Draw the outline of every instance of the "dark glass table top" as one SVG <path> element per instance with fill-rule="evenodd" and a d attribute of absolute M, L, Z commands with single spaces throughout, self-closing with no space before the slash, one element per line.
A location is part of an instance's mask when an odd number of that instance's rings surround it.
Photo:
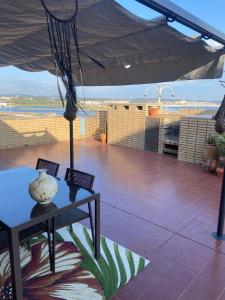
<path fill-rule="evenodd" d="M 4 224 L 11 228 L 13 228 L 40 217 L 40 215 L 46 215 L 51 212 L 67 207 L 73 202 L 78 205 L 84 200 L 96 194 L 95 193 L 78 187 L 71 187 L 63 180 L 58 180 L 58 191 L 50 204 L 42 205 L 38 205 L 31 197 L 28 190 L 29 184 L 38 174 L 37 170 L 26 167 L 22 167 L 20 168 L 12 169 L 0 172 L 0 221 Z"/>

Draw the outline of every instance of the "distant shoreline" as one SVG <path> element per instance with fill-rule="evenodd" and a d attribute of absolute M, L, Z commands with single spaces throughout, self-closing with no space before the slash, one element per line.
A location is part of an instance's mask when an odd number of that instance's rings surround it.
<path fill-rule="evenodd" d="M 0 107 L 0 113 L 10 113 L 14 114 L 23 113 L 41 114 L 43 115 L 50 114 L 48 115 L 53 114 L 59 116 L 63 115 L 63 114 L 65 110 L 64 108 L 44 106 L 38 106 L 34 105 L 36 106 L 20 106 L 4 107 Z M 88 108 L 85 108 L 84 110 L 84 114 L 83 112 L 79 110 L 78 112 L 78 116 L 92 116 L 96 115 L 96 111 Z"/>

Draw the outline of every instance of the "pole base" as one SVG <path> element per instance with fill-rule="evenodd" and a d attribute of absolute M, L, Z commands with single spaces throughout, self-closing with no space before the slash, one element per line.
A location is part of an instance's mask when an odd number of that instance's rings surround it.
<path fill-rule="evenodd" d="M 217 233 L 218 232 L 213 232 L 211 235 L 214 239 L 222 241 L 225 241 L 225 235 L 223 234 L 222 236 L 218 236 Z"/>

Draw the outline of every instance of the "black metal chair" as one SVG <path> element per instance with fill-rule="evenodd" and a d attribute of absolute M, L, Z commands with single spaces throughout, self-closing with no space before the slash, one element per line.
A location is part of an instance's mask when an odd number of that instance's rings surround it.
<path fill-rule="evenodd" d="M 76 186 L 79 186 L 88 190 L 92 190 L 95 177 L 95 176 L 88 173 L 70 168 L 67 168 L 65 176 L 65 181 Z M 93 243 L 94 241 L 94 228 L 92 211 L 91 207 L 91 203 L 88 203 L 88 207 L 89 213 L 88 218 L 90 218 L 90 223 L 92 235 Z M 72 225 L 70 225 L 70 229 L 72 230 Z"/>
<path fill-rule="evenodd" d="M 91 203 L 88 203 L 88 212 L 82 210 L 78 208 L 74 208 L 69 211 L 54 218 L 52 223 L 51 232 L 53 236 L 52 239 L 52 245 L 51 266 L 51 270 L 54 274 L 55 270 L 55 231 L 68 225 L 70 226 L 70 230 L 72 231 L 72 224 L 88 218 L 90 219 L 90 223 L 93 243 L 94 245 L 95 238 L 94 225 L 92 212 Z M 69 196 L 71 202 L 76 201 L 76 195 L 77 191 L 80 187 L 84 188 L 88 190 L 92 190 L 94 180 L 95 176 L 75 169 L 67 168 L 65 176 L 65 181 L 67 182 L 70 191 Z"/>
<path fill-rule="evenodd" d="M 57 177 L 59 168 L 60 167 L 60 163 L 59 165 L 58 163 L 47 160 L 40 158 L 38 158 L 36 166 L 36 170 L 40 169 L 44 169 L 48 170 L 46 172 L 47 174 L 52 176 Z"/>
<path fill-rule="evenodd" d="M 50 231 L 50 221 L 45 225 L 45 229 L 43 226 L 43 224 L 40 224 L 32 226 L 27 229 L 24 230 L 19 233 L 19 241 L 21 245 L 25 245 L 29 240 L 29 244 L 32 238 L 36 237 L 40 234 L 47 232 L 47 236 L 49 252 L 49 257 L 50 269 L 51 271 L 51 244 L 52 246 Z M 0 253 L 2 253 L 8 250 L 9 246 L 9 234 L 7 230 L 2 228 L 0 231 Z"/>

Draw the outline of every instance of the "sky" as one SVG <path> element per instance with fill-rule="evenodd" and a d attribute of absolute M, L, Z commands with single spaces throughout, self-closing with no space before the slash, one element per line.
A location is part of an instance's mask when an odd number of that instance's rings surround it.
<path fill-rule="evenodd" d="M 11 66 L 10 67 L 0 68 L 0 94 L 27 94 L 39 96 L 46 96 L 57 95 L 57 86 L 55 77 L 47 72 L 37 72 L 33 73 L 20 70 Z M 208 80 L 180 81 L 167 83 L 172 86 L 175 92 L 175 98 L 194 100 L 212 100 L 221 101 L 225 92 L 225 88 L 221 86 L 218 79 L 213 80 Z M 225 5 L 225 0 L 173 0 L 174 3 L 185 9 L 221 31 L 225 33 L 225 21 L 224 17 Z M 156 86 L 156 84 L 146 85 L 119 86 L 115 87 L 84 87 L 84 94 L 85 97 L 102 98 L 142 98 L 146 87 L 151 86 Z M 142 5 L 134 0 L 115 0 L 120 4 L 135 14 L 146 19 L 150 19 L 159 15 L 158 13 Z M 193 36 L 198 34 L 186 27 L 175 22 L 169 24 L 188 36 Z M 156 90 L 153 88 L 149 90 L 149 96 L 156 98 L 157 94 Z M 166 98 L 170 98 L 172 92 L 164 90 L 163 96 Z M 78 96 L 82 96 L 83 92 L 82 88 L 78 88 Z M 216 42 L 210 41 L 212 45 L 216 45 Z M 225 75 L 223 75 L 224 81 L 225 79 Z"/>

